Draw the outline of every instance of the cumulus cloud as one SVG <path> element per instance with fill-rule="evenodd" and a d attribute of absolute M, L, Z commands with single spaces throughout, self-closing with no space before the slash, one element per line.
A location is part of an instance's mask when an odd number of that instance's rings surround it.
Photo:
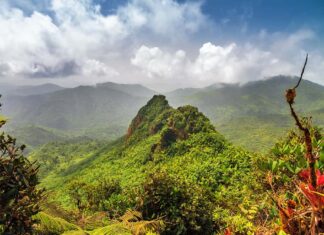
<path fill-rule="evenodd" d="M 116 62 L 116 55 L 123 53 L 126 57 L 126 52 L 134 39 L 149 35 L 163 37 L 168 39 L 196 32 L 204 25 L 206 18 L 201 11 L 201 3 L 197 2 L 179 3 L 173 0 L 133 0 L 119 7 L 114 14 L 102 15 L 100 5 L 94 4 L 92 0 L 46 0 L 46 4 L 23 4 L 15 0 L 5 0 L 1 2 L 0 19 L 0 76 L 13 76 L 53 78 L 75 76 L 102 76 L 111 77 L 118 76 L 119 72 L 113 66 Z M 42 11 L 46 7 L 48 14 Z M 119 60 L 124 61 L 121 55 Z"/>
<path fill-rule="evenodd" d="M 289 35 L 268 35 L 269 39 L 273 43 L 266 42 L 254 45 L 247 43 L 239 45 L 235 42 L 223 45 L 219 45 L 208 42 L 203 44 L 200 48 L 197 56 L 193 58 L 189 58 L 184 51 L 180 50 L 174 53 L 163 51 L 157 47 L 150 48 L 144 45 L 139 48 L 130 62 L 136 66 L 145 74 L 152 78 L 164 79 L 166 83 L 172 84 L 183 83 L 183 81 L 177 80 L 185 78 L 188 86 L 203 86 L 215 83 L 242 83 L 280 74 L 289 75 L 297 75 L 306 53 L 302 46 L 304 42 L 314 37 L 314 32 L 307 30 L 301 30 Z M 308 79 L 319 82 L 323 82 L 320 74 L 324 72 L 324 58 L 316 51 L 310 51 L 310 58 L 312 62 L 309 70 L 315 71 L 307 74 Z M 270 37 L 276 37 L 275 41 Z"/>
<path fill-rule="evenodd" d="M 141 46 L 136 53 L 135 57 L 131 59 L 131 63 L 136 66 L 140 68 L 145 72 L 148 77 L 153 78 L 157 76 L 165 78 L 169 78 L 169 79 L 182 72 L 184 65 L 185 67 L 186 54 L 183 50 L 179 50 L 173 54 L 170 54 L 162 51 L 160 48 L 156 47 L 150 48 L 145 46 Z"/>
<path fill-rule="evenodd" d="M 119 9 L 118 14 L 125 24 L 132 28 L 143 27 L 156 34 L 170 38 L 180 36 L 184 33 L 193 33 L 198 31 L 202 27 L 206 27 L 206 23 L 208 22 L 207 18 L 201 11 L 201 6 L 202 2 L 185 2 L 180 4 L 176 1 L 170 0 L 133 0 L 124 7 Z"/>
<path fill-rule="evenodd" d="M 297 74 L 307 50 L 310 54 L 309 68 L 306 72 L 307 77 L 316 82 L 324 83 L 321 76 L 324 71 L 323 52 L 310 49 L 304 45 L 317 37 L 313 31 L 305 29 L 292 33 L 269 33 L 265 29 L 250 38 L 250 43 L 245 41 L 233 41 L 228 43 L 212 41 L 205 36 L 206 43 L 202 43 L 202 35 L 215 35 L 206 33 L 213 23 L 201 10 L 203 1 L 194 1 L 158 0 L 130 0 L 108 14 L 103 14 L 101 7 L 90 0 L 53 0 L 35 1 L 1 0 L 0 5 L 0 78 L 70 78 L 64 80 L 87 83 L 109 80 L 120 82 L 135 82 L 149 84 L 156 88 L 162 88 L 188 86 L 203 86 L 219 82 L 245 82 L 279 74 Z M 229 23 L 224 19 L 223 24 Z M 200 44 L 196 45 L 199 37 Z"/>

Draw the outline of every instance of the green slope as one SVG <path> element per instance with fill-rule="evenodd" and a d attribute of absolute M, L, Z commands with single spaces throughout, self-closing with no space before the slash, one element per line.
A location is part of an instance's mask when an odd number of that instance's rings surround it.
<path fill-rule="evenodd" d="M 207 116 L 228 139 L 249 149 L 254 150 L 267 151 L 274 143 L 276 139 L 284 134 L 286 130 L 291 128 L 294 124 L 286 117 L 289 117 L 289 109 L 284 98 L 284 91 L 293 86 L 296 82 L 296 78 L 282 76 L 278 76 L 262 81 L 248 83 L 242 86 L 238 85 L 231 85 L 213 86 L 202 89 L 198 89 L 179 92 L 172 92 L 166 95 L 174 106 L 189 104 L 196 106 Z M 296 111 L 302 111 L 301 115 L 312 116 L 314 123 L 320 126 L 324 126 L 324 121 L 323 117 L 324 111 L 324 87 L 309 81 L 303 81 L 298 91 L 298 95 L 296 101 Z"/>
<path fill-rule="evenodd" d="M 70 138 L 71 137 L 64 132 L 57 130 L 38 126 L 30 125 L 25 125 L 27 126 L 16 127 L 12 127 L 6 130 L 10 135 L 15 136 L 17 139 L 19 143 L 24 144 L 27 146 L 29 151 L 37 147 L 45 144 L 50 142 L 61 141 L 61 142 Z"/>
<path fill-rule="evenodd" d="M 44 94 L 21 97 L 22 96 L 5 97 L 3 111 L 10 118 L 12 126 L 22 127 L 32 125 L 47 129 L 64 131 L 66 135 L 79 136 L 83 135 L 94 138 L 111 140 L 123 135 L 130 121 L 140 107 L 145 104 L 154 91 L 139 85 L 104 83 L 94 87 L 84 86 Z M 283 97 L 285 90 L 297 82 L 295 77 L 278 76 L 261 81 L 253 82 L 242 85 L 231 85 L 225 84 L 215 85 L 204 88 L 195 88 L 181 89 L 165 94 L 173 107 L 192 105 L 199 108 L 222 132 L 228 139 L 252 150 L 263 150 L 273 145 L 273 140 L 282 135 L 286 129 L 290 129 L 293 124 L 285 119 L 289 111 Z M 303 111 L 303 115 L 313 115 L 314 122 L 318 125 L 324 126 L 324 87 L 320 85 L 304 80 L 298 90 L 296 109 Z M 238 136 L 246 136 L 250 140 L 246 141 Z M 256 143 L 251 149 L 250 142 Z M 268 131 L 270 126 L 273 131 Z"/>
<path fill-rule="evenodd" d="M 179 184 L 167 186 L 177 191 L 194 190 L 188 194 L 188 205 L 183 204 L 183 209 L 176 210 L 181 221 L 191 220 L 184 215 L 189 206 L 198 203 L 198 208 L 193 207 L 189 210 L 198 210 L 200 203 L 196 198 L 199 192 L 204 192 L 199 198 L 206 201 L 207 205 L 204 215 L 210 221 L 215 220 L 213 225 L 215 232 L 227 224 L 236 223 L 241 225 L 237 228 L 243 233 L 252 230 L 251 223 L 237 206 L 239 204 L 244 207 L 248 207 L 255 203 L 262 195 L 257 193 L 260 186 L 256 179 L 255 164 L 257 157 L 240 148 L 235 147 L 226 141 L 222 135 L 218 133 L 208 119 L 194 107 L 186 106 L 175 109 L 169 106 L 164 96 L 154 96 L 137 114 L 130 125 L 126 136 L 110 144 L 94 141 L 85 141 L 72 143 L 48 144 L 29 156 L 34 160 L 38 160 L 41 166 L 41 186 L 47 188 L 49 196 L 48 202 L 53 203 L 71 212 L 77 211 L 77 206 L 70 193 L 75 188 L 82 190 L 90 188 L 94 196 L 102 182 L 114 182 L 116 190 L 101 202 L 91 207 L 89 200 L 84 202 L 91 209 L 87 210 L 88 215 L 100 211 L 104 211 L 113 218 L 117 218 L 128 209 L 136 210 L 138 203 L 137 198 L 140 197 L 143 185 L 149 176 L 158 172 L 164 172 L 170 176 L 171 183 L 175 179 Z M 195 231 L 199 234 L 210 234 L 209 228 L 190 227 L 190 223 L 181 222 L 190 230 Z M 192 217 L 192 223 L 201 223 L 198 218 Z M 186 227 L 179 226 L 175 228 L 183 232 Z M 170 219 L 168 214 L 165 219 Z M 149 218 L 154 220 L 154 216 Z"/>

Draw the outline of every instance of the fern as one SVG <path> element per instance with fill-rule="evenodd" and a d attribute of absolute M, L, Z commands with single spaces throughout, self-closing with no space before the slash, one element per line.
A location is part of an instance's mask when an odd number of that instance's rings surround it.
<path fill-rule="evenodd" d="M 43 235 L 48 234 L 61 234 L 67 231 L 82 231 L 82 229 L 76 225 L 72 224 L 61 218 L 55 217 L 54 217 L 43 212 L 39 212 L 38 214 L 34 216 L 34 219 L 39 221 L 40 222 L 36 225 L 36 229 L 35 234 L 39 234 Z"/>
<path fill-rule="evenodd" d="M 139 235 L 146 234 L 149 232 L 157 232 L 163 230 L 164 226 L 163 220 L 159 219 L 152 220 L 148 221 L 149 220 L 143 220 L 142 214 L 137 211 L 129 210 L 119 219 L 121 219 L 121 223 L 131 231 L 132 231 L 132 234 Z"/>

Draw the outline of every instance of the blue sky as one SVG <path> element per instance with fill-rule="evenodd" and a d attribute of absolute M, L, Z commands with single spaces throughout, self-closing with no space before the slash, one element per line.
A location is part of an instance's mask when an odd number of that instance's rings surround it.
<path fill-rule="evenodd" d="M 265 29 L 271 32 L 282 31 L 293 31 L 297 30 L 301 27 L 313 28 L 315 30 L 319 30 L 323 34 L 324 6 L 324 2 L 320 0 L 306 1 L 308 0 L 260 0 L 238 1 L 217 0 L 215 1 L 206 1 L 203 7 L 203 11 L 210 15 L 215 21 L 220 21 L 227 18 L 235 24 L 238 23 L 239 26 L 244 20 L 249 24 L 249 28 L 252 33 L 262 29 Z"/>
<path fill-rule="evenodd" d="M 181 87 L 199 87 L 221 82 L 232 83 L 242 83 L 266 78 L 278 74 L 297 75 L 306 53 L 310 54 L 309 66 L 304 77 L 324 85 L 324 49 L 322 44 L 324 37 L 324 1 L 318 0 L 309 1 L 303 0 L 205 0 L 201 1 L 171 0 L 14 0 L 1 0 L 0 5 L 0 38 L 0 82 L 15 83 L 36 83 L 51 82 L 63 85 L 91 84 L 108 81 L 124 83 L 140 83 L 156 89 L 166 90 Z"/>
<path fill-rule="evenodd" d="M 226 37 L 235 39 L 240 33 L 245 34 L 258 33 L 261 30 L 266 30 L 270 32 L 279 32 L 277 31 L 293 32 L 301 28 L 308 28 L 318 32 L 319 35 L 324 36 L 324 1 L 320 0 L 243 0 L 204 0 L 202 6 L 202 12 L 210 17 L 214 21 L 219 23 L 226 22 L 225 31 Z M 101 5 L 103 14 L 108 14 L 115 11 L 119 6 L 127 3 L 127 0 L 97 0 L 96 3 Z M 248 27 L 247 31 L 244 33 L 241 32 L 242 27 Z M 178 0 L 177 2 L 182 3 L 186 2 L 186 0 Z"/>

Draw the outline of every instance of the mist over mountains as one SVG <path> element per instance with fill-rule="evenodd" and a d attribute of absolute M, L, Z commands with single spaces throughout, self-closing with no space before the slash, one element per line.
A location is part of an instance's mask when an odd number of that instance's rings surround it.
<path fill-rule="evenodd" d="M 46 84 L 39 86 L 12 87 L 0 90 L 4 95 L 3 101 L 3 114 L 9 118 L 9 129 L 29 145 L 36 146 L 42 143 L 42 141 L 32 141 L 40 132 L 46 141 L 82 136 L 100 139 L 114 139 L 124 134 L 129 123 L 139 109 L 157 92 L 138 84 L 120 84 L 109 82 L 90 86 L 81 86 L 73 88 L 65 88 L 51 84 Z M 217 84 L 203 88 L 193 88 L 179 89 L 165 94 L 171 105 L 175 107 L 189 104 L 195 106 L 209 118 L 220 132 L 232 141 L 254 150 L 269 147 L 275 139 L 279 137 L 293 124 L 290 119 L 283 95 L 285 90 L 295 84 L 297 78 L 284 76 L 277 76 L 265 80 L 247 83 L 243 85 L 235 84 Z M 324 126 L 324 86 L 308 81 L 303 81 L 299 91 L 296 106 L 306 116 L 312 115 L 316 125 Z"/>

